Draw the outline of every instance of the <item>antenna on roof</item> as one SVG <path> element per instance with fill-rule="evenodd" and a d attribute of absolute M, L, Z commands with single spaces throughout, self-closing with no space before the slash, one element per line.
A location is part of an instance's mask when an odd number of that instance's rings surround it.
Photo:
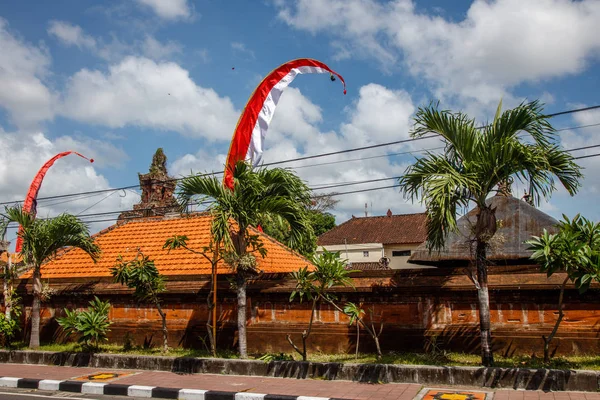
<path fill-rule="evenodd" d="M 368 203 L 365 203 L 365 217 L 368 217 Z"/>

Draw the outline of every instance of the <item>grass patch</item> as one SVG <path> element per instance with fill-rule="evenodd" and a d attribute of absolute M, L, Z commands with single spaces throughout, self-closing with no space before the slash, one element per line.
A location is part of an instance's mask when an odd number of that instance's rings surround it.
<path fill-rule="evenodd" d="M 369 364 L 377 363 L 414 365 L 451 366 L 471 366 L 476 367 L 481 365 L 479 355 L 453 352 L 425 353 L 401 352 L 390 352 L 384 354 L 382 360 L 378 362 L 375 354 L 360 354 L 357 360 L 353 354 L 335 354 L 309 353 L 309 361 L 320 362 L 354 363 Z M 543 364 L 543 359 L 537 357 L 525 356 L 503 357 L 495 354 L 495 366 L 507 368 L 530 368 L 575 369 L 600 370 L 600 355 L 591 355 L 556 357 L 547 365 Z M 160 347 L 144 348 L 140 346 L 124 351 L 123 346 L 114 344 L 105 344 L 100 346 L 98 353 L 118 354 L 188 357 L 213 358 L 207 350 L 174 348 L 164 355 Z M 57 352 L 83 352 L 84 350 L 79 343 L 67 343 L 65 344 L 45 344 L 40 346 L 39 350 Z M 239 358 L 238 353 L 231 351 L 219 351 L 216 358 L 233 359 Z M 21 350 L 27 350 L 27 343 L 17 342 L 13 344 L 12 349 Z M 286 353 L 296 360 L 300 360 L 299 356 L 294 353 Z M 251 358 L 258 359 L 264 354 L 256 354 Z"/>
<path fill-rule="evenodd" d="M 537 357 L 525 356 L 503 357 L 495 354 L 495 366 L 506 368 L 528 368 L 577 369 L 600 370 L 600 356 L 593 355 L 584 356 L 554 357 L 548 365 L 543 364 L 543 359 Z M 411 353 L 391 352 L 383 355 L 382 360 L 378 363 L 390 364 L 419 365 L 446 366 L 470 366 L 474 367 L 481 366 L 481 360 L 479 355 L 462 353 L 446 352 L 440 354 L 422 353 Z M 309 354 L 309 360 L 319 362 L 359 363 L 364 364 L 377 363 L 376 354 L 360 354 L 357 360 L 353 354 L 321 354 Z"/>

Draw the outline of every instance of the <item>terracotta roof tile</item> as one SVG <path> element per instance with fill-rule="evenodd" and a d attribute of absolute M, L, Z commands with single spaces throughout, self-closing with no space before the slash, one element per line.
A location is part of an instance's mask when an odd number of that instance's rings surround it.
<path fill-rule="evenodd" d="M 167 238 L 177 235 L 186 235 L 188 239 L 188 246 L 193 249 L 198 249 L 209 244 L 210 236 L 211 217 L 207 215 L 194 215 L 177 218 L 151 218 L 114 225 L 94 235 L 102 253 L 100 259 L 95 263 L 81 249 L 69 249 L 52 261 L 42 266 L 42 278 L 105 277 L 110 275 L 109 269 L 114 266 L 118 255 L 122 255 L 126 260 L 134 258 L 139 247 L 142 252 L 154 260 L 159 271 L 165 276 L 208 274 L 212 271 L 210 264 L 203 256 L 193 254 L 183 249 L 168 252 L 162 248 Z M 285 273 L 295 271 L 309 264 L 308 260 L 263 233 L 255 232 L 260 235 L 268 254 L 264 259 L 258 256 L 258 268 L 266 273 Z M 231 273 L 231 269 L 222 261 L 218 265 L 218 274 Z M 22 277 L 29 277 L 29 272 Z"/>
<path fill-rule="evenodd" d="M 14 264 L 18 264 L 22 262 L 22 258 L 19 252 L 16 254 L 12 254 L 12 263 Z M 3 252 L 0 256 L 0 265 L 6 265 L 7 261 L 8 261 L 8 257 L 7 253 Z"/>
<path fill-rule="evenodd" d="M 426 213 L 418 213 L 414 214 L 405 214 L 386 216 L 352 218 L 318 237 L 318 245 L 323 246 L 331 245 L 373 243 L 392 244 L 404 244 L 421 243 L 426 240 Z"/>

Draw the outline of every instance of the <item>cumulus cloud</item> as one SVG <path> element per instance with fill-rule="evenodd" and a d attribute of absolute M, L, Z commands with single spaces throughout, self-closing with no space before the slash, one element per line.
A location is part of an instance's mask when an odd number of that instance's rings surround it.
<path fill-rule="evenodd" d="M 0 61 L 0 106 L 6 109 L 12 122 L 20 128 L 29 128 L 53 117 L 53 107 L 54 95 L 44 82 L 51 62 L 50 56 L 46 49 L 40 46 L 36 46 L 26 42 L 9 30 L 8 22 L 0 17 L 0 48 L 3 52 Z"/>
<path fill-rule="evenodd" d="M 227 140 L 234 127 L 238 114 L 229 98 L 220 96 L 213 89 L 200 87 L 191 79 L 187 70 L 172 62 L 158 62 L 142 57 L 127 57 L 122 62 L 109 66 L 108 71 L 83 69 L 72 76 L 67 84 L 61 113 L 65 116 L 80 121 L 116 128 L 132 125 L 162 130 L 176 131 L 191 137 L 202 137 L 212 140 Z"/>
<path fill-rule="evenodd" d="M 101 37 L 96 38 L 86 33 L 80 26 L 64 21 L 60 21 L 54 20 L 49 23 L 48 32 L 50 35 L 55 37 L 63 44 L 67 46 L 75 46 L 82 50 L 87 50 L 96 56 L 108 61 L 121 61 L 124 57 L 133 55 L 142 56 L 156 60 L 165 60 L 182 53 L 183 47 L 180 43 L 173 41 L 162 42 L 151 35 L 146 34 L 143 40 L 135 40 L 130 43 L 125 43 L 112 33 L 109 39 L 105 39 Z"/>
<path fill-rule="evenodd" d="M 413 75 L 427 80 L 436 96 L 443 99 L 457 96 L 464 101 L 475 101 L 489 106 L 495 104 L 501 96 L 509 95 L 510 89 L 523 82 L 531 82 L 578 73 L 585 69 L 590 60 L 598 56 L 600 48 L 600 36 L 595 33 L 600 22 L 600 2 L 593 0 L 574 1 L 564 0 L 540 0 L 524 2 L 518 0 L 474 1 L 463 19 L 456 21 L 417 10 L 412 0 L 397 0 L 382 4 L 373 0 L 300 0 L 294 3 L 276 2 L 281 20 L 293 27 L 313 33 L 325 33 L 331 36 L 332 44 L 342 59 L 349 54 L 378 59 L 384 69 L 397 69 L 400 64 Z"/>
<path fill-rule="evenodd" d="M 149 35 L 147 35 L 141 44 L 142 52 L 145 56 L 155 60 L 167 59 L 173 56 L 173 55 L 182 53 L 183 47 L 182 45 L 174 41 L 168 41 L 164 43 Z"/>
<path fill-rule="evenodd" d="M 76 46 L 80 48 L 96 49 L 96 40 L 91 36 L 86 34 L 80 26 L 63 21 L 54 20 L 49 23 L 48 32 L 49 34 L 54 36 L 67 46 Z"/>
<path fill-rule="evenodd" d="M 358 98 L 347 110 L 347 121 L 340 125 L 338 131 L 323 131 L 319 126 L 323 119 L 322 109 L 296 88 L 287 88 L 280 101 L 267 135 L 264 159 L 266 163 L 345 149 L 352 147 L 407 138 L 411 114 L 415 109 L 409 94 L 400 90 L 393 90 L 377 84 L 369 84 L 360 88 Z M 280 165 L 292 168 L 313 188 L 338 183 L 387 178 L 401 175 L 408 164 L 409 159 L 380 157 L 353 162 L 352 159 L 383 155 L 391 149 L 377 149 L 353 154 L 342 154 L 321 159 L 314 159 Z M 340 223 L 352 215 L 363 215 L 365 202 L 374 214 L 384 214 L 390 207 L 395 213 L 420 211 L 422 206 L 405 201 L 397 188 L 341 196 L 335 213 Z M 221 171 L 226 157 L 224 152 L 216 156 L 203 150 L 195 154 L 187 154 L 174 162 L 172 169 L 176 173 L 186 175 L 190 172 Z M 382 187 L 395 184 L 394 179 L 374 183 L 330 189 L 316 190 L 317 193 L 337 191 L 341 192 Z M 409 145 L 396 147 L 411 151 Z"/>
<path fill-rule="evenodd" d="M 181 19 L 189 19 L 193 14 L 192 9 L 187 0 L 136 0 L 138 4 L 151 9 L 157 16 L 163 19 L 171 21 Z"/>
<path fill-rule="evenodd" d="M 88 191 L 110 189 L 109 181 L 96 169 L 116 164 L 121 164 L 128 158 L 121 149 L 94 139 L 65 136 L 52 140 L 43 132 L 5 132 L 0 127 L 0 141 L 4 149 L 0 154 L 0 190 L 3 202 L 23 200 L 31 181 L 43 163 L 56 154 L 67 149 L 76 150 L 89 157 L 95 158 L 96 162 L 91 164 L 81 158 L 68 156 L 56 162 L 45 178 L 39 194 L 39 198 Z M 101 194 L 51 200 L 41 200 L 38 204 L 38 215 L 42 217 L 53 216 L 65 211 L 77 214 L 130 209 L 133 203 L 139 202 L 139 196 L 131 193 L 123 197 L 116 193 L 108 197 L 111 192 Z M 92 229 L 95 231 L 111 224 L 111 222 L 93 224 Z M 9 233 L 9 238 L 16 236 L 16 230 Z M 92 206 L 89 211 L 83 211 Z M 27 142 L 27 146 L 22 145 Z"/>

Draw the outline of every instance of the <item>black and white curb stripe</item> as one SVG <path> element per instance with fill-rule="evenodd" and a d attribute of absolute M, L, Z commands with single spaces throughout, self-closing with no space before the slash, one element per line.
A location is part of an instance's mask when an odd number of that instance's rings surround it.
<path fill-rule="evenodd" d="M 0 377 L 0 387 L 46 390 L 51 391 L 61 391 L 86 394 L 128 396 L 132 397 L 189 400 L 337 400 L 332 398 L 264 394 L 241 392 L 231 392 L 191 389 L 170 388 L 134 385 L 78 381 L 22 378 L 8 377 Z"/>

